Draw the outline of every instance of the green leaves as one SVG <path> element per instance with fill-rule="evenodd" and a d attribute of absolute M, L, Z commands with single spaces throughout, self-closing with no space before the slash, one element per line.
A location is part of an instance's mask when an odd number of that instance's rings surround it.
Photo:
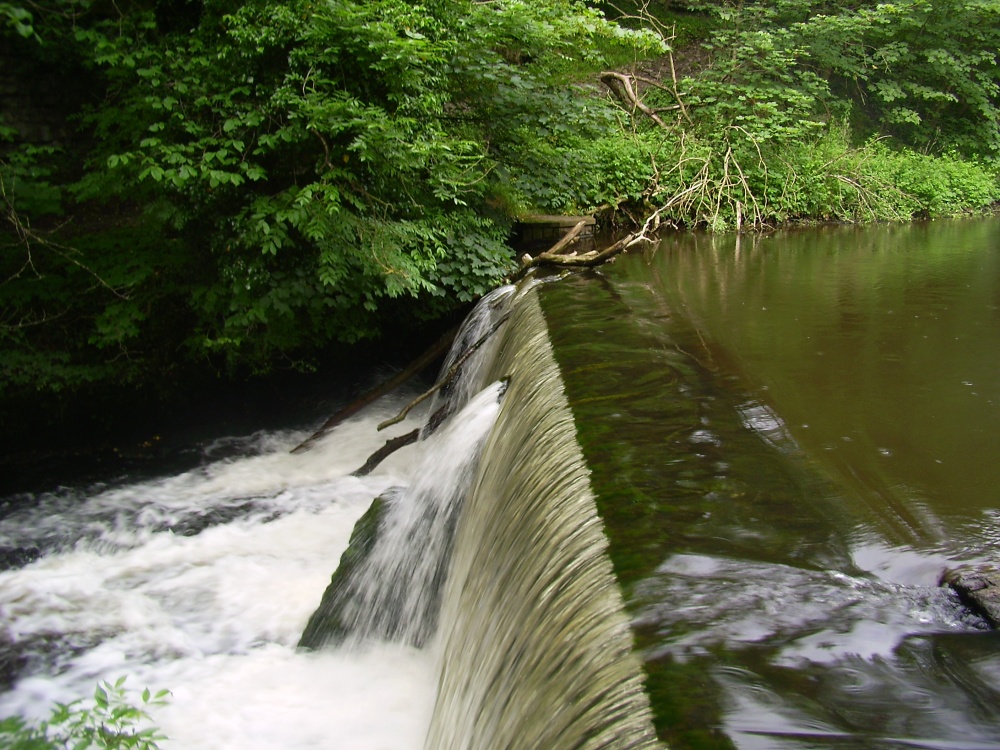
<path fill-rule="evenodd" d="M 48 719 L 37 724 L 32 724 L 19 717 L 10 717 L 0 721 L 0 748 L 7 750 L 84 750 L 90 748 L 101 748 L 109 750 L 158 750 L 159 742 L 167 738 L 156 728 L 148 724 L 151 718 L 147 709 L 165 705 L 170 692 L 164 689 L 154 694 L 147 688 L 141 693 L 139 706 L 132 703 L 125 688 L 126 677 L 122 676 L 113 683 L 105 681 L 96 685 L 91 706 L 82 701 L 54 706 Z"/>
<path fill-rule="evenodd" d="M 589 134 L 609 127 L 604 107 L 566 86 L 567 76 L 603 65 L 602 50 L 654 49 L 649 35 L 617 30 L 584 5 L 561 0 L 540 3 L 437 0 L 419 6 L 402 0 L 279 3 L 263 0 L 244 4 L 183 38 L 150 36 L 150 17 L 134 10 L 114 25 L 98 24 L 80 35 L 110 83 L 108 100 L 90 116 L 103 152 L 95 161 L 122 198 L 142 195 L 166 205 L 182 239 L 206 247 L 215 277 L 198 280 L 190 301 L 199 323 L 188 345 L 226 353 L 232 362 L 265 362 L 273 352 L 375 335 L 389 301 L 408 299 L 418 318 L 470 300 L 498 282 L 513 264 L 504 240 L 511 219 L 496 207 L 532 204 L 553 209 L 580 199 L 572 179 L 582 170 L 565 154 Z M 121 305 L 97 319 L 96 346 L 132 330 Z"/>
<path fill-rule="evenodd" d="M 693 107 L 714 109 L 717 123 L 738 123 L 757 138 L 809 136 L 817 131 L 810 124 L 847 116 L 867 134 L 892 134 L 899 143 L 927 152 L 944 151 L 947 143 L 969 157 L 1000 156 L 1000 3 L 978 0 L 912 0 L 875 4 L 833 4 L 811 0 L 783 0 L 777 3 L 715 6 L 721 23 L 709 46 L 714 55 L 709 69 L 685 82 Z M 769 121 L 770 127 L 754 128 L 754 120 Z M 735 105 L 743 107 L 742 118 Z"/>
<path fill-rule="evenodd" d="M 805 0 L 784 4 L 809 20 L 790 27 L 810 52 L 808 62 L 831 79 L 835 92 L 854 100 L 858 112 L 868 117 L 870 127 L 896 136 L 901 142 L 922 150 L 939 150 L 944 143 L 952 143 L 968 156 L 1000 156 L 1000 69 L 997 64 L 1000 51 L 1000 4 L 978 0 L 903 0 L 890 4 L 830 9 Z M 787 15 L 778 15 L 773 21 L 781 24 Z"/>
<path fill-rule="evenodd" d="M 15 33 L 24 38 L 38 38 L 33 25 L 33 17 L 30 11 L 25 7 L 8 3 L 0 3 L 0 21 L 6 21 L 6 25 L 14 30 Z"/>
<path fill-rule="evenodd" d="M 589 138 L 608 136 L 614 125 L 609 109 L 578 83 L 610 62 L 663 51 L 657 37 L 608 24 L 597 12 L 574 0 L 478 2 L 474 0 L 345 0 L 336 3 L 254 1 L 203 4 L 200 23 L 181 32 L 158 25 L 150 4 L 132 4 L 106 15 L 104 6 L 74 5 L 71 13 L 44 15 L 47 50 L 86 80 L 85 105 L 72 121 L 79 126 L 77 151 L 44 160 L 63 177 L 42 176 L 34 184 L 59 190 L 30 194 L 25 180 L 18 189 L 27 220 L 67 212 L 75 221 L 47 225 L 46 243 L 3 256 L 0 327 L 0 389 L 70 389 L 103 379 L 132 384 L 153 373 L 160 382 L 188 363 L 234 372 L 263 371 L 281 361 L 305 359 L 335 342 L 352 342 L 446 313 L 489 290 L 513 268 L 513 253 L 505 242 L 515 213 L 523 209 L 558 210 L 585 202 L 587 161 L 575 158 Z M 29 256 L 37 273 L 20 273 Z"/>

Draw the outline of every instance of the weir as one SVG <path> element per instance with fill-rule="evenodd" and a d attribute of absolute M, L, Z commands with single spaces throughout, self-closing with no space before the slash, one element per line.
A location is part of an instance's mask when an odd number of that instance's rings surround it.
<path fill-rule="evenodd" d="M 438 693 L 425 744 L 427 750 L 529 748 L 562 749 L 659 747 L 620 591 L 607 552 L 607 543 L 535 290 L 530 285 L 485 299 L 460 337 L 466 347 L 496 329 L 447 396 L 470 403 L 448 406 L 452 422 L 443 427 L 420 479 L 384 504 L 375 541 L 360 525 L 351 546 L 367 558 L 358 564 L 348 549 L 349 581 L 334 579 L 303 637 L 303 645 L 314 647 L 351 638 L 385 637 L 422 644 L 438 624 L 430 644 L 439 663 Z M 468 420 L 492 423 L 492 429 L 460 432 Z M 453 473 L 441 461 L 462 465 Z M 463 450 L 455 442 L 455 431 L 466 444 Z M 445 370 L 461 355 L 453 351 Z"/>
<path fill-rule="evenodd" d="M 490 377 L 509 377 L 508 390 L 482 456 L 475 481 L 458 521 L 452 562 L 443 597 L 438 644 L 441 666 L 438 698 L 425 748 L 440 750 L 456 748 L 657 748 L 651 715 L 620 594 L 607 553 L 607 542 L 589 485 L 588 476 L 535 291 L 530 290 L 517 299 Z"/>

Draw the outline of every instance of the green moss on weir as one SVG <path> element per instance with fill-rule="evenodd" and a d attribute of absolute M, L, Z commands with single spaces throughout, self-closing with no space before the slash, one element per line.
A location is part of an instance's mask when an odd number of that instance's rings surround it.
<path fill-rule="evenodd" d="M 347 548 L 344 552 L 317 609 L 310 618 L 299 642 L 299 648 L 316 649 L 342 642 L 351 633 L 350 624 L 344 620 L 343 608 L 347 601 L 345 597 L 354 576 L 372 552 L 378 537 L 378 532 L 392 492 L 377 497 L 355 525 Z"/>

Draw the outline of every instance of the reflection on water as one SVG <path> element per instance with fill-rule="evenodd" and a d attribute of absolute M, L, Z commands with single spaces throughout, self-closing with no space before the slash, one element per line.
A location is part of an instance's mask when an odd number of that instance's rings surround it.
<path fill-rule="evenodd" d="M 950 520 L 995 507 L 1000 483 L 1000 430 L 1000 234 L 996 220 L 892 227 L 801 232 L 747 239 L 691 237 L 663 244 L 647 262 L 662 284 L 658 291 L 696 327 L 716 356 L 724 357 L 758 398 L 776 409 L 797 441 L 816 459 L 831 468 L 861 496 L 876 493 L 874 516 L 884 513 L 879 500 L 887 497 L 908 507 L 899 510 L 904 543 L 947 537 Z"/>
<path fill-rule="evenodd" d="M 754 238 L 679 235 L 643 255 L 629 256 L 590 275 L 546 287 L 543 302 L 612 546 L 610 550 L 633 612 L 635 637 L 643 651 L 660 734 L 675 748 L 1000 748 L 1000 639 L 938 583 L 944 569 L 957 563 L 1000 559 L 1000 221 L 980 220 L 896 227 L 818 229 Z"/>

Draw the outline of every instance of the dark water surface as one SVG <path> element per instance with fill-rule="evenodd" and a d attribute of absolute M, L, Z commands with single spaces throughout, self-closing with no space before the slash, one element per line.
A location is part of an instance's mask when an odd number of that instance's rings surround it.
<path fill-rule="evenodd" d="M 743 238 L 682 235 L 595 272 L 546 286 L 542 300 L 612 545 L 612 557 L 626 590 L 662 736 L 676 748 L 1000 748 L 1000 639 L 938 583 L 943 570 L 958 563 L 1000 561 L 1000 223 L 990 219 L 867 228 L 828 228 Z"/>

